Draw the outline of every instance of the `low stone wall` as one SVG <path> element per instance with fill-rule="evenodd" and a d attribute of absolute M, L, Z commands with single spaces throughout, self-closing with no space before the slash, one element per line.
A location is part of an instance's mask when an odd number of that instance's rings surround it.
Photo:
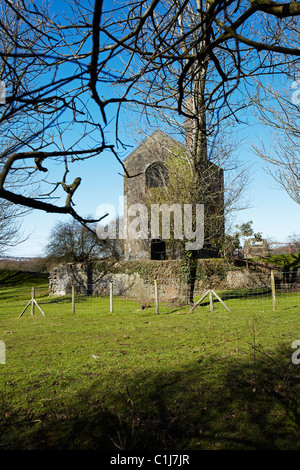
<path fill-rule="evenodd" d="M 100 262 L 81 264 L 67 264 L 58 266 L 50 272 L 49 281 L 49 295 L 60 296 L 70 294 L 74 284 L 77 293 L 88 294 L 98 293 L 103 295 L 108 294 L 111 281 L 113 285 L 113 291 L 115 295 L 126 296 L 131 298 L 148 299 L 154 299 L 154 279 L 158 280 L 160 300 L 172 300 L 178 298 L 180 287 L 180 259 L 170 261 L 131 261 L 111 264 Z M 199 263 L 198 279 L 195 284 L 195 292 L 202 292 L 205 288 L 224 289 L 236 289 L 247 288 L 270 287 L 270 273 L 266 274 L 248 271 L 244 269 L 235 269 L 220 259 L 216 263 L 206 262 Z"/>
<path fill-rule="evenodd" d="M 270 273 L 264 273 L 249 271 L 245 269 L 241 270 L 236 270 L 227 272 L 226 283 L 228 289 L 241 289 L 246 288 L 251 289 L 265 287 L 271 287 L 271 282 Z"/>

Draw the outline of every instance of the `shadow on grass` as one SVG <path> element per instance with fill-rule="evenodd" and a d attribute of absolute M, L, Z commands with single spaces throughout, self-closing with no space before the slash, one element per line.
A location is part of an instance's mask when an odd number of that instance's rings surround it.
<path fill-rule="evenodd" d="M 184 368 L 157 373 L 146 373 L 130 378 L 112 376 L 110 386 L 104 391 L 101 384 L 103 380 L 102 373 L 97 374 L 91 387 L 81 392 L 73 402 L 47 405 L 42 414 L 34 415 L 28 410 L 22 414 L 10 413 L 8 405 L 2 404 L 0 442 L 2 449 L 43 449 L 113 450 L 236 450 L 300 450 L 299 427 L 300 369 L 291 362 L 291 349 L 281 349 L 274 353 L 253 347 L 253 358 L 245 362 L 242 358 L 206 356 L 196 353 L 195 360 Z"/>

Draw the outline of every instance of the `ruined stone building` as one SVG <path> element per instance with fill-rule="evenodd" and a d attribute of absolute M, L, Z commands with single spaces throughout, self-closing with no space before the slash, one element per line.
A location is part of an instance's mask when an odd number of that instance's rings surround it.
<path fill-rule="evenodd" d="M 124 174 L 124 201 L 126 201 L 126 207 L 124 207 L 124 214 L 127 213 L 128 208 L 134 204 L 144 204 L 147 191 L 151 191 L 151 188 L 162 186 L 168 186 L 169 171 L 168 162 L 170 159 L 177 159 L 176 155 L 187 153 L 187 146 L 164 133 L 160 130 L 156 130 L 153 134 L 149 136 L 132 152 L 127 157 L 124 161 L 124 165 L 129 175 L 137 175 L 128 179 Z M 175 259 L 181 257 L 180 250 L 170 251 L 168 244 L 161 236 L 152 240 L 150 235 L 145 239 L 132 239 L 128 236 L 124 241 L 124 255 L 126 260 L 132 260 L 151 259 L 156 260 Z M 215 256 L 216 250 L 212 243 L 208 239 L 214 238 L 220 240 L 224 234 L 224 209 L 223 170 L 212 163 L 209 164 L 214 167 L 214 180 L 210 186 L 217 190 L 213 199 L 214 202 L 204 206 L 204 215 L 206 222 L 208 219 L 208 212 L 213 211 L 212 207 L 218 208 L 218 228 L 213 228 L 214 233 L 212 237 L 206 237 L 206 241 L 199 257 L 203 258 L 208 257 Z M 130 217 L 126 217 L 125 224 L 130 224 Z"/>

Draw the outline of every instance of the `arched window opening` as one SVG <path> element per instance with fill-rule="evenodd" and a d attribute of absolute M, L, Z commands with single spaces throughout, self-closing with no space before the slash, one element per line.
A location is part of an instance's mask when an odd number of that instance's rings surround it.
<path fill-rule="evenodd" d="M 157 187 L 166 186 L 168 185 L 169 178 L 169 174 L 168 169 L 166 165 L 160 162 L 156 162 L 152 164 L 146 169 L 146 187 L 149 188 L 153 188 Z"/>

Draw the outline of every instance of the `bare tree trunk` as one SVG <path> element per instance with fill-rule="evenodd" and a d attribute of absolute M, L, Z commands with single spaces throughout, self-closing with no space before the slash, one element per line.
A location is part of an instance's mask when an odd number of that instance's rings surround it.
<path fill-rule="evenodd" d="M 189 111 L 193 117 L 189 123 L 187 132 L 191 132 L 187 141 L 190 145 L 191 157 L 193 168 L 192 200 L 199 204 L 204 204 L 205 209 L 205 190 L 208 182 L 203 180 L 209 176 L 208 171 L 207 136 L 206 113 L 205 90 L 207 66 L 204 64 L 200 64 L 192 83 L 191 103 Z M 194 291 L 197 268 L 197 262 L 200 254 L 198 250 L 188 251 L 182 250 L 181 283 L 181 297 L 186 299 L 186 303 L 193 303 Z"/>
<path fill-rule="evenodd" d="M 188 304 L 193 304 L 194 291 L 196 276 L 198 255 L 197 251 L 187 251 L 183 250 L 182 254 L 181 267 L 180 279 L 179 298 L 179 303 Z"/>

